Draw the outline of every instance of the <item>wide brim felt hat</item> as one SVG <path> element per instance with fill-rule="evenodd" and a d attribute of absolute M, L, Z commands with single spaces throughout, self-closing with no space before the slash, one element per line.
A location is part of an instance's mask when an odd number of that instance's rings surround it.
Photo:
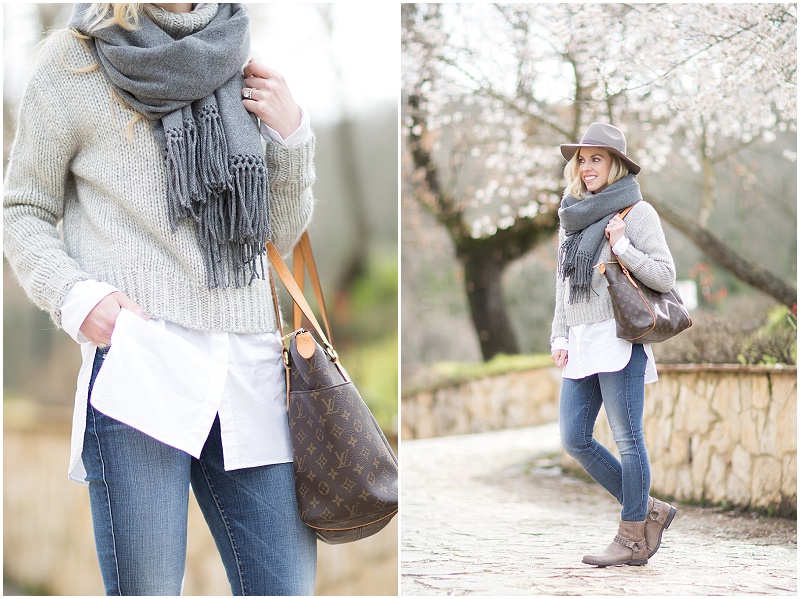
<path fill-rule="evenodd" d="M 642 168 L 628 156 L 626 152 L 627 148 L 626 139 L 623 132 L 613 125 L 595 122 L 588 127 L 580 142 L 576 144 L 562 144 L 560 148 L 562 155 L 567 161 L 571 160 L 580 147 L 594 147 L 603 148 L 615 154 L 627 165 L 630 172 L 637 175 Z"/>

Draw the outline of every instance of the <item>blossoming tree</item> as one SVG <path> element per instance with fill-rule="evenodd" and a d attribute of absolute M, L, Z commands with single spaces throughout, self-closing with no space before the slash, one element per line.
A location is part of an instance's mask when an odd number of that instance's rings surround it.
<path fill-rule="evenodd" d="M 642 189 L 666 221 L 671 222 L 713 259 L 743 280 L 791 306 L 797 288 L 731 248 L 714 231 L 711 217 L 719 200 L 715 178 L 718 167 L 755 142 L 772 142 L 778 134 L 796 129 L 796 4 L 577 4 L 443 5 L 403 4 L 402 13 L 404 173 L 418 202 L 447 230 L 463 268 L 467 296 L 485 360 L 499 353 L 519 352 L 505 307 L 500 284 L 501 271 L 512 261 L 554 235 L 558 225 L 557 213 L 562 187 L 563 160 L 554 148 L 564 141 L 578 140 L 585 127 L 595 119 L 615 123 L 625 129 L 633 156 L 648 173 L 657 173 L 677 157 L 703 180 L 690 217 L 665 203 L 658 189 Z M 794 152 L 786 152 L 785 160 L 797 160 Z"/>

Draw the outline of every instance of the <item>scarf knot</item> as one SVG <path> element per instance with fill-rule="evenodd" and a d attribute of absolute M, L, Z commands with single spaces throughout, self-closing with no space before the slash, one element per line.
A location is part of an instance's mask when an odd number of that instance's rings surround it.
<path fill-rule="evenodd" d="M 85 21 L 90 4 L 77 4 L 70 21 L 71 27 L 88 36 L 89 47 L 110 84 L 130 107 L 150 120 L 156 141 L 162 149 L 166 173 L 166 197 L 169 226 L 174 232 L 184 220 L 195 222 L 198 241 L 204 253 L 207 282 L 210 287 L 243 286 L 266 275 L 262 259 L 269 230 L 268 179 L 259 130 L 254 117 L 246 111 L 241 101 L 241 89 L 245 86 L 242 70 L 249 53 L 249 18 L 242 4 L 206 4 L 192 13 L 176 14 L 149 5 L 141 12 L 138 29 L 127 31 L 116 25 L 89 30 Z"/>
<path fill-rule="evenodd" d="M 569 279 L 570 288 L 569 303 L 589 302 L 591 295 L 592 269 L 599 259 L 605 237 L 605 229 L 609 221 L 623 209 L 642 200 L 640 188 L 634 174 L 629 174 L 598 193 L 588 195 L 582 200 L 565 193 L 558 212 L 561 226 L 565 230 L 566 238 L 559 249 L 558 262 L 558 275 L 564 280 Z"/>

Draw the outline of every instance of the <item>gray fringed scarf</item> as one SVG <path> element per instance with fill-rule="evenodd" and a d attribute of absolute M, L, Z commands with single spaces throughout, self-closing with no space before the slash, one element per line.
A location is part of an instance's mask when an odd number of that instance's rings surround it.
<path fill-rule="evenodd" d="M 90 4 L 76 4 L 69 26 L 89 36 L 88 44 L 112 87 L 130 107 L 150 120 L 155 138 L 164 151 L 170 224 L 174 232 L 181 220 L 191 218 L 196 221 L 200 245 L 204 251 L 209 287 L 243 286 L 264 275 L 262 256 L 269 233 L 268 212 L 268 179 L 258 128 L 253 116 L 246 111 L 241 101 L 241 91 L 244 86 L 242 68 L 250 54 L 249 18 L 242 4 L 207 4 L 192 13 L 174 14 L 149 6 L 141 13 L 137 30 L 127 31 L 116 25 L 87 32 L 85 18 Z"/>
<path fill-rule="evenodd" d="M 589 301 L 592 267 L 597 263 L 605 237 L 605 229 L 609 221 L 623 209 L 642 200 L 639 184 L 633 174 L 629 174 L 598 193 L 591 194 L 580 200 L 566 193 L 562 200 L 559 215 L 561 226 L 565 231 L 567 238 L 559 249 L 558 273 L 563 279 L 570 278 L 570 293 L 569 302 Z"/>

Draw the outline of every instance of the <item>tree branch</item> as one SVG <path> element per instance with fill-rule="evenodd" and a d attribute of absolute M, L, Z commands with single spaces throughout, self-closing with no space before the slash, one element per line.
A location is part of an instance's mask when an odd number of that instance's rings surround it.
<path fill-rule="evenodd" d="M 658 199 L 651 194 L 648 194 L 648 201 L 654 205 L 662 218 L 674 226 L 699 247 L 711 260 L 728 270 L 742 281 L 769 295 L 781 303 L 790 307 L 797 302 L 797 287 L 786 281 L 757 264 L 744 257 L 716 236 L 708 229 L 699 225 L 693 218 L 688 218 L 675 212 L 668 203 Z"/>

